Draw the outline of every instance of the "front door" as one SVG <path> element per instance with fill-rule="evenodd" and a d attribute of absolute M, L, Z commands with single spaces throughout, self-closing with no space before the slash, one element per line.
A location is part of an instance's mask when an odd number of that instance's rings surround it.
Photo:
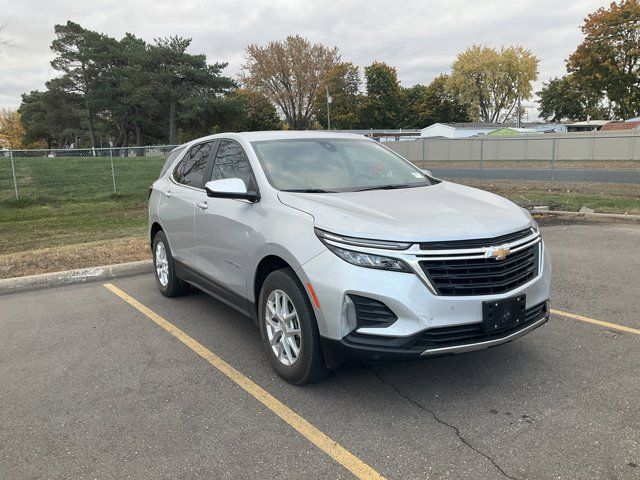
<path fill-rule="evenodd" d="M 249 256 L 259 247 L 258 234 L 252 227 L 256 212 L 256 205 L 247 200 L 216 198 L 207 197 L 205 192 L 196 208 L 195 215 L 196 241 L 199 261 L 198 269 L 228 292 L 232 300 L 237 300 L 236 296 L 243 299 L 247 296 L 246 280 Z M 231 140 L 220 140 L 209 181 L 228 178 L 239 178 L 243 180 L 248 190 L 257 190 L 249 161 L 241 145 Z"/>

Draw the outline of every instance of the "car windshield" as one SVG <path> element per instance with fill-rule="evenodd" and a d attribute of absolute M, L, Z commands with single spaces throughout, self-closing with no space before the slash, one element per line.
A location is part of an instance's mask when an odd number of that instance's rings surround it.
<path fill-rule="evenodd" d="M 373 141 L 364 139 L 315 138 L 313 139 L 283 139 L 252 142 L 252 144 L 270 183 L 279 190 L 319 193 L 419 187 L 436 183 L 401 157 Z"/>

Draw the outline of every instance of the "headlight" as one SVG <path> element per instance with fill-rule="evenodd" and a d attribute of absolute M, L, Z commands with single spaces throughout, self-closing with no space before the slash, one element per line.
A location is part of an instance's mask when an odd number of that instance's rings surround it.
<path fill-rule="evenodd" d="M 359 246 L 369 248 L 380 248 L 401 250 L 407 248 L 411 245 L 407 243 L 402 243 L 353 238 L 340 236 L 318 229 L 316 229 L 316 234 L 329 250 L 342 259 L 347 262 L 354 265 L 370 268 L 410 273 L 413 272 L 402 260 L 385 256 L 362 252 L 344 248 L 334 245 L 338 243 L 354 246 Z"/>
<path fill-rule="evenodd" d="M 531 222 L 532 220 L 532 226 L 536 233 L 540 233 L 540 231 L 539 226 L 537 221 L 532 217 Z"/>
<path fill-rule="evenodd" d="M 354 265 L 370 268 L 403 272 L 411 272 L 408 266 L 401 260 L 383 256 L 349 250 L 344 249 L 331 245 L 326 244 L 329 249 L 340 258 Z"/>

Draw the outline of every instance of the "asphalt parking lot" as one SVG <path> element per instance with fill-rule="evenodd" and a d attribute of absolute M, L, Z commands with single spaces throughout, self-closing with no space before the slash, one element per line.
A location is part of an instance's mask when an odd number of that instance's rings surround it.
<path fill-rule="evenodd" d="M 383 477 L 397 479 L 497 479 L 504 478 L 533 479 L 640 478 L 640 225 L 627 223 L 555 224 L 543 226 L 543 234 L 553 260 L 552 308 L 612 324 L 598 324 L 554 314 L 548 324 L 519 340 L 490 350 L 407 363 L 355 363 L 343 366 L 322 383 L 305 387 L 291 387 L 274 374 L 266 362 L 257 328 L 246 318 L 198 291 L 177 299 L 165 299 L 157 291 L 151 274 L 111 281 L 115 287 L 147 307 L 263 389 L 351 454 L 335 460 L 225 373 L 100 283 L 0 296 L 0 478 L 352 478 L 353 458 Z"/>

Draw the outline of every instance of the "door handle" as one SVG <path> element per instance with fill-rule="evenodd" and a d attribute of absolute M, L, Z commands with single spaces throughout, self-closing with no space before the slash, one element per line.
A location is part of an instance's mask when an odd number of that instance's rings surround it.
<path fill-rule="evenodd" d="M 171 195 L 171 191 L 169 190 L 165 190 L 163 193 L 164 196 L 166 197 L 170 197 Z"/>
<path fill-rule="evenodd" d="M 196 206 L 202 210 L 206 210 L 208 207 L 208 206 L 207 202 L 198 202 L 197 201 Z"/>

